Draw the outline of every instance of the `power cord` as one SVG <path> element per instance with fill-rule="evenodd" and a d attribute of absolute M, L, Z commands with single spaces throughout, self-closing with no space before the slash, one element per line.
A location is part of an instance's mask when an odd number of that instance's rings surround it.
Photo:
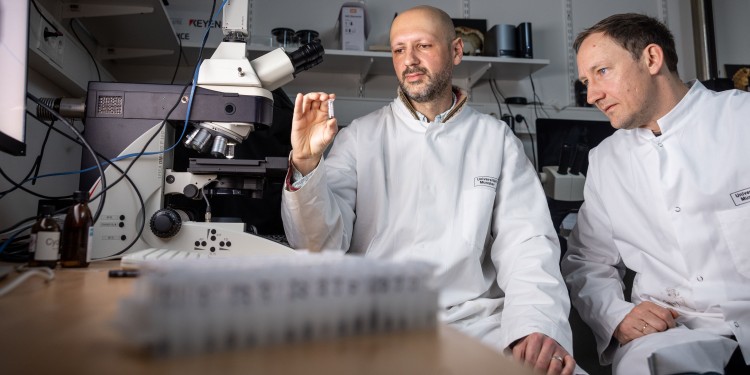
<path fill-rule="evenodd" d="M 46 18 L 37 5 L 35 0 L 30 1 L 34 7 L 42 18 L 53 28 L 55 32 L 55 36 L 63 36 L 63 33 L 60 32 L 49 19 Z"/>
<path fill-rule="evenodd" d="M 95 223 L 97 221 L 102 211 L 106 196 L 106 178 L 103 169 L 98 161 L 99 160 L 97 154 L 76 128 L 62 116 L 41 100 L 32 94 L 27 92 L 26 96 L 30 99 L 49 112 L 64 124 L 70 128 L 70 129 L 78 138 L 97 163 L 97 168 L 99 172 L 102 185 L 102 196 L 93 219 Z"/>
<path fill-rule="evenodd" d="M 536 170 L 538 169 L 536 157 L 536 150 L 534 144 L 534 138 L 532 132 L 530 131 L 530 127 L 526 120 L 524 116 L 517 114 L 515 118 L 517 122 L 521 122 L 522 121 L 526 126 L 528 134 L 530 138 L 530 141 L 532 149 L 532 154 L 533 164 Z"/>
<path fill-rule="evenodd" d="M 0 288 L 0 297 L 8 293 L 20 285 L 28 279 L 34 276 L 40 277 L 44 278 L 46 282 L 54 280 L 55 276 L 54 272 L 50 268 L 46 267 L 36 267 L 30 268 L 23 266 L 16 269 L 19 272 L 23 273 L 11 281 L 6 285 Z"/>
<path fill-rule="evenodd" d="M 74 21 L 79 22 L 77 18 L 71 18 L 69 22 L 69 27 L 71 31 L 75 37 L 82 46 L 87 53 L 91 59 L 96 69 L 97 73 L 98 81 L 101 81 L 101 76 L 99 68 L 96 60 L 93 55 L 89 50 L 81 39 L 76 32 L 74 26 Z"/>
<path fill-rule="evenodd" d="M 159 128 L 147 141 L 139 153 L 126 155 L 120 157 L 114 160 L 119 160 L 128 157 L 134 157 L 124 172 L 119 169 L 122 175 L 111 185 L 113 186 L 120 182 L 123 178 L 128 178 L 127 174 L 139 158 L 144 155 L 151 155 L 165 153 L 175 148 L 180 142 L 188 126 L 194 94 L 197 84 L 197 78 L 203 53 L 211 28 L 207 28 L 203 38 L 196 65 L 192 82 L 184 87 L 175 104 L 166 115 Z M 180 137 L 174 145 L 164 151 L 154 152 L 144 152 L 150 144 L 162 130 L 172 112 L 175 110 L 180 103 L 182 98 L 188 86 L 192 86 L 186 114 L 185 123 Z M 51 113 L 65 124 L 71 128 L 87 149 L 91 152 L 94 159 L 97 162 L 95 166 L 100 172 L 100 178 L 97 183 L 101 182 L 102 186 L 100 193 L 91 198 L 93 200 L 102 195 L 102 198 L 94 218 L 94 223 L 98 218 L 102 209 L 108 188 L 102 166 L 105 163 L 98 162 L 97 154 L 83 138 L 79 132 L 65 119 L 58 113 L 35 97 L 31 94 L 27 92 L 27 97 L 38 104 Z M 121 251 L 107 257 L 92 259 L 92 261 L 111 259 L 120 255 L 127 251 L 135 242 L 141 236 L 145 222 L 145 216 L 139 232 L 139 233 L 127 248 Z M 18 230 L 0 246 L 0 254 L 10 242 L 21 232 L 29 229 L 34 224 L 29 224 Z M 224 0 L 218 10 L 214 12 L 216 8 L 216 0 L 214 0 L 211 12 L 211 20 L 213 20 L 223 8 L 228 0 Z M 144 206 L 142 197 L 136 188 L 142 207 Z M 37 178 L 53 176 L 61 174 L 51 174 L 53 175 L 39 176 Z M 110 163 L 113 161 L 102 158 Z M 81 173 L 91 169 L 76 172 Z M 15 224 L 14 229 L 19 226 Z M 145 209 L 141 211 L 145 214 Z"/>

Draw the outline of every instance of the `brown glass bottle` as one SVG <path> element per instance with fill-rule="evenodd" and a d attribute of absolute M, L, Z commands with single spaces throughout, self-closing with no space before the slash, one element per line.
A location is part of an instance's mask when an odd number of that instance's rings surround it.
<path fill-rule="evenodd" d="M 28 266 L 32 267 L 44 267 L 55 268 L 59 257 L 60 243 L 60 227 L 52 216 L 56 210 L 54 206 L 45 205 L 41 207 L 41 215 L 38 220 L 31 228 L 29 248 L 30 257 Z"/>
<path fill-rule="evenodd" d="M 93 241 L 93 219 L 87 204 L 88 200 L 88 193 L 85 191 L 76 191 L 73 196 L 76 203 L 68 208 L 63 228 L 61 246 L 61 267 L 88 267 L 90 250 Z"/>

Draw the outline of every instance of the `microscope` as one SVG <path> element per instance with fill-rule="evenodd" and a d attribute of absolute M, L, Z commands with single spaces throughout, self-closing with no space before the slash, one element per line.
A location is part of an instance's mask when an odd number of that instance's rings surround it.
<path fill-rule="evenodd" d="M 324 52 L 318 39 L 288 54 L 281 47 L 250 61 L 246 57 L 248 2 L 232 0 L 224 6 L 222 25 L 224 38 L 212 56 L 201 63 L 197 78 L 197 85 L 191 101 L 189 87 L 178 85 L 90 82 L 84 106 L 70 112 L 81 112 L 85 127 L 85 137 L 94 150 L 111 160 L 130 155 L 114 162 L 121 170 L 107 165 L 105 179 L 108 185 L 127 175 L 107 190 L 102 211 L 93 228 L 93 239 L 89 253 L 92 260 L 108 258 L 146 256 L 158 250 L 163 257 L 178 258 L 293 253 L 279 238 L 284 236 L 280 224 L 280 195 L 288 164 L 289 136 L 293 104 L 279 88 L 294 79 L 297 74 L 320 63 Z M 102 188 L 98 174 L 88 172 L 81 175 L 81 188 L 89 190 L 91 197 L 97 197 Z M 279 224 L 265 236 L 257 230 L 263 226 L 263 216 L 278 215 Z M 81 165 L 88 168 L 97 162 L 84 152 Z M 92 211 L 98 207 L 100 197 L 89 202 Z M 266 202 L 269 194 L 279 195 L 272 205 Z M 63 102 L 51 103 L 58 108 L 73 108 Z M 287 126 L 287 130 L 274 131 L 274 125 Z M 260 224 L 247 223 L 258 218 Z M 165 151 L 178 142 L 172 151 Z M 260 140 L 252 140 L 255 133 Z"/>

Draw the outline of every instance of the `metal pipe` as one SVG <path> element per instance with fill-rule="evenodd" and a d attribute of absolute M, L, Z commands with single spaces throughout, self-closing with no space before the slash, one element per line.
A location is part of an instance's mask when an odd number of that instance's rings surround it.
<path fill-rule="evenodd" d="M 696 63 L 696 68 L 697 78 L 702 81 L 716 79 L 718 75 L 716 52 L 714 26 L 712 0 L 691 0 L 691 5 Z"/>

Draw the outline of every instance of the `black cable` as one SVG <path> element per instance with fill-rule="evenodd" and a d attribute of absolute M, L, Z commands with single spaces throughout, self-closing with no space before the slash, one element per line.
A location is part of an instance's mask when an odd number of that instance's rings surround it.
<path fill-rule="evenodd" d="M 179 69 L 181 60 L 182 60 L 183 54 L 182 38 L 178 37 L 179 45 L 179 50 L 177 62 L 170 84 L 174 84 L 175 79 Z"/>
<path fill-rule="evenodd" d="M 17 189 L 20 189 L 25 192 L 32 195 L 42 199 L 47 199 L 52 200 L 61 199 L 67 196 L 56 197 L 43 195 L 44 194 L 37 193 L 24 187 L 20 184 L 15 181 L 9 176 L 5 172 L 0 166 L 0 175 L 3 177 L 15 187 L 5 191 L 1 193 L 0 198 L 4 197 L 8 193 L 13 191 Z"/>
<path fill-rule="evenodd" d="M 502 106 L 499 100 L 498 95 L 495 90 L 495 88 L 492 83 L 493 82 L 489 82 L 489 85 L 494 98 L 497 104 L 499 112 L 499 116 L 502 120 L 503 115 Z"/>
<path fill-rule="evenodd" d="M 510 106 L 507 102 L 505 97 L 500 90 L 496 80 L 492 79 L 491 81 L 490 79 L 490 85 L 494 84 L 495 88 L 505 103 L 509 113 L 511 117 L 515 119 L 515 117 L 512 111 Z"/>
<path fill-rule="evenodd" d="M 38 176 L 41 166 L 41 162 L 42 162 L 47 143 L 53 127 L 54 125 L 54 119 L 48 127 L 46 134 L 41 147 L 40 152 L 35 161 L 32 167 L 33 175 L 32 181 L 32 185 L 36 185 L 36 179 Z M 24 180 L 29 177 L 28 174 Z"/>
<path fill-rule="evenodd" d="M 156 132 L 149 138 L 144 146 L 138 154 L 136 155 L 122 174 L 122 176 L 115 181 L 114 184 L 118 183 L 129 171 L 135 163 L 145 152 L 148 146 L 157 136 L 168 122 L 168 118 L 181 102 L 181 99 L 188 87 L 192 86 L 192 80 L 191 83 L 184 86 L 182 91 L 178 97 L 177 101 L 164 118 Z M 210 32 L 210 27 L 203 38 L 199 52 L 197 62 L 201 62 L 202 54 Z M 123 254 L 130 246 L 122 251 L 102 258 L 92 259 L 93 260 L 100 260 L 117 256 Z M 216 0 L 213 1 L 213 3 L 210 17 L 212 20 L 215 9 Z M 143 226 L 142 226 L 138 236 L 135 238 L 139 238 L 143 230 Z M 197 70 L 200 64 L 196 63 L 196 68 Z M 145 216 L 144 217 L 143 224 L 145 224 Z M 193 78 L 195 75 L 195 71 L 194 69 Z M 143 211 L 145 215 L 145 208 Z"/>
<path fill-rule="evenodd" d="M 114 184 L 118 183 L 129 171 L 138 159 L 144 154 L 147 147 L 156 137 L 167 123 L 169 117 L 181 102 L 181 98 L 184 94 L 188 87 L 192 86 L 192 82 L 184 86 L 182 91 L 178 97 L 177 101 L 174 105 L 168 112 L 164 119 L 161 123 L 159 129 L 149 138 L 144 146 L 138 154 L 133 159 L 123 173 L 121 177 L 116 180 Z M 200 62 L 202 58 L 202 54 L 210 32 L 210 27 L 209 30 L 206 32 L 202 41 L 198 56 L 198 62 Z M 93 260 L 100 260 L 117 256 L 123 254 L 130 246 L 122 251 L 102 258 L 92 259 Z M 215 10 L 216 0 L 214 0 L 213 2 L 210 19 L 212 19 Z M 142 226 L 139 235 L 135 238 L 139 238 L 143 230 Z M 196 63 L 196 68 L 197 70 L 200 64 Z M 193 78 L 195 75 L 195 71 L 194 69 Z M 145 215 L 145 208 L 143 211 Z M 145 223 L 145 216 L 143 222 Z"/>
<path fill-rule="evenodd" d="M 34 174 L 34 178 L 31 180 L 34 186 L 38 175 L 39 170 L 46 145 L 50 133 L 49 128 L 47 133 L 46 133 L 44 141 L 42 145 L 40 153 L 37 157 L 32 167 L 22 181 L 28 180 L 31 175 Z M 21 184 L 18 184 L 10 180 L 6 175 L 6 179 L 14 186 L 4 191 L 0 192 L 0 200 L 7 194 L 21 188 Z"/>
<path fill-rule="evenodd" d="M 30 1 L 34 7 L 42 18 L 54 29 L 58 37 L 63 35 L 55 26 L 55 25 L 46 18 L 37 5 L 35 0 Z"/>
<path fill-rule="evenodd" d="M 534 106 L 535 116 L 537 118 L 538 118 L 536 106 L 538 104 L 541 111 L 545 114 L 547 118 L 550 118 L 549 114 L 547 113 L 546 112 L 542 106 L 542 102 L 541 98 L 537 95 L 535 88 L 535 85 L 531 74 L 530 73 L 529 78 L 531 84 L 533 96 L 536 100 L 532 101 Z"/>
<path fill-rule="evenodd" d="M 142 222 L 140 226 L 138 235 L 134 237 L 130 244 L 123 250 L 119 253 L 123 253 L 132 247 L 140 237 L 144 229 L 146 220 L 145 209 L 145 204 L 141 193 L 132 179 L 116 164 L 103 155 L 96 151 L 97 156 L 106 161 L 111 166 L 121 173 L 127 180 L 133 188 L 138 197 L 141 208 L 142 216 Z M 64 133 L 56 128 L 53 128 L 51 124 L 48 124 L 31 112 L 27 110 L 27 114 L 28 114 L 43 124 L 51 128 L 64 137 L 77 144 L 82 145 L 78 140 Z M 1 234 L 11 230 L 20 225 L 20 223 L 4 231 L 0 231 Z M 57 214 L 67 210 L 68 206 L 55 212 Z M 23 220 L 22 222 L 36 219 L 36 217 L 32 217 Z M 107 186 L 107 190 L 116 185 L 116 183 Z"/>
<path fill-rule="evenodd" d="M 530 127 L 525 118 L 524 116 L 522 119 L 527 128 L 528 134 L 530 138 L 531 142 L 532 152 L 533 164 L 535 168 L 535 170 L 538 169 L 536 158 L 536 152 L 534 144 L 534 139 L 532 134 L 530 130 Z"/>
<path fill-rule="evenodd" d="M 211 27 L 209 26 L 206 33 L 204 35 L 199 52 L 196 64 L 196 70 L 198 67 L 198 65 L 202 59 L 202 56 L 204 48 L 211 30 Z M 213 20 L 214 13 L 216 6 L 216 0 L 213 0 L 212 4 L 212 8 L 209 17 L 210 20 Z M 194 72 L 195 74 L 195 69 Z M 193 76 L 195 75 L 194 73 Z"/>
<path fill-rule="evenodd" d="M 25 223 L 32 220 L 36 220 L 38 216 L 34 216 L 32 217 L 28 217 L 7 228 L 0 230 L 0 234 L 8 233 L 21 226 Z"/>
<path fill-rule="evenodd" d="M 101 76 L 99 68 L 97 63 L 93 55 L 89 50 L 84 43 L 80 38 L 75 31 L 73 24 L 73 21 L 78 19 L 72 18 L 71 18 L 69 22 L 69 26 L 71 30 L 75 37 L 90 57 L 96 69 L 97 73 L 98 81 L 101 81 Z"/>
<path fill-rule="evenodd" d="M 93 149 L 83 137 L 77 129 L 55 110 L 33 95 L 27 92 L 27 97 L 52 114 L 65 125 L 69 127 L 71 131 L 75 134 L 92 156 L 100 175 L 102 187 L 102 194 L 104 194 L 99 202 L 99 205 L 94 215 L 93 222 L 97 221 L 102 211 L 106 196 L 106 178 L 103 169 L 96 153 Z"/>

